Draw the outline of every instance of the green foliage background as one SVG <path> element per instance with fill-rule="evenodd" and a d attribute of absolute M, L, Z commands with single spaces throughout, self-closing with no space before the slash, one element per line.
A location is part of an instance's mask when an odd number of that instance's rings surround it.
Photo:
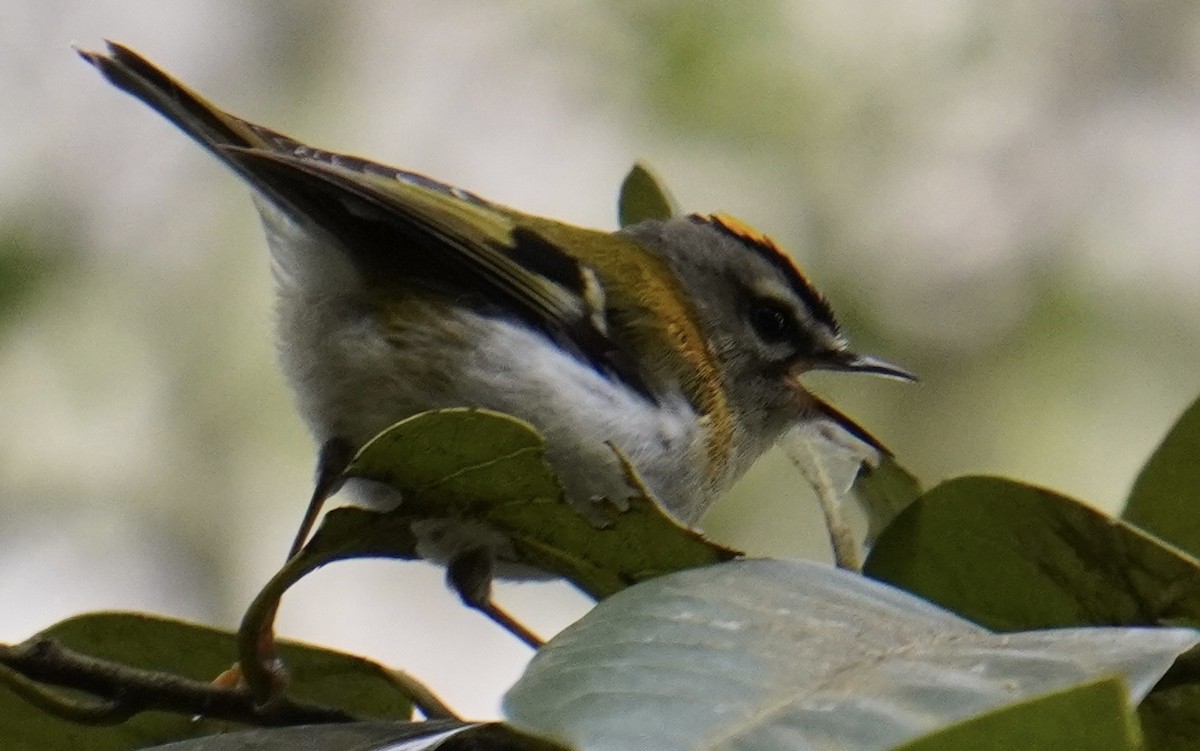
<path fill-rule="evenodd" d="M 1164 431 L 1200 389 L 1200 213 L 1200 143 L 1197 138 L 1200 8 L 1192 2 L 995 4 L 921 0 L 881 6 L 868 0 L 741 5 L 726 3 L 292 2 L 171 4 L 14 0 L 0 32 L 0 376 L 0 638 L 15 640 L 78 610 L 125 607 L 155 610 L 230 625 L 281 557 L 308 491 L 312 449 L 273 364 L 267 254 L 246 191 L 194 146 L 97 78 L 67 47 L 111 37 L 130 44 L 231 110 L 312 142 L 416 169 L 519 207 L 583 224 L 614 227 L 616 188 L 634 158 L 653 164 L 685 210 L 724 210 L 739 215 L 789 247 L 841 312 L 853 340 L 920 373 L 918 387 L 842 377 L 813 379 L 818 388 L 887 442 L 926 482 L 971 471 L 1014 476 L 1113 508 Z M 282 616 L 284 629 L 429 672 L 413 662 L 428 654 L 447 677 L 430 679 L 469 712 L 482 713 L 518 671 L 524 652 L 457 607 L 433 573 L 348 565 L 302 593 Z M 757 554 L 824 555 L 818 515 L 785 460 L 772 456 L 706 525 L 716 539 Z M 516 609 L 558 606 L 523 587 L 501 592 Z M 469 663 L 445 644 L 467 638 L 486 656 Z M 467 670 L 497 675 L 496 687 L 454 683 Z M 564 617 L 532 614 L 548 631 Z"/>

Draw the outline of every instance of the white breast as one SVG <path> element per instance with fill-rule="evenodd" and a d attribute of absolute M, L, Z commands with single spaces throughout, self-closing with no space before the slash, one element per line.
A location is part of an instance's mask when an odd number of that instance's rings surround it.
<path fill-rule="evenodd" d="M 430 302 L 410 302 L 403 312 L 404 324 L 384 320 L 362 295 L 352 269 L 337 249 L 328 247 L 276 216 L 265 219 L 279 271 L 278 327 L 282 367 L 295 392 L 300 410 L 319 441 L 342 435 L 358 446 L 394 422 L 427 409 L 463 406 L 489 408 L 518 416 L 536 426 L 546 438 L 549 460 L 563 484 L 568 500 L 584 511 L 598 498 L 620 503 L 633 495 L 607 442 L 613 442 L 630 459 L 649 489 L 684 523 L 693 523 L 710 500 L 699 472 L 705 461 L 703 428 L 682 393 L 668 394 L 655 404 L 552 344 L 542 333 L 520 324 Z M 359 494 L 366 503 L 395 503 L 395 495 L 377 490 Z M 439 537 L 457 539 L 459 531 L 436 525 Z M 502 547 L 496 539 L 488 547 Z"/>

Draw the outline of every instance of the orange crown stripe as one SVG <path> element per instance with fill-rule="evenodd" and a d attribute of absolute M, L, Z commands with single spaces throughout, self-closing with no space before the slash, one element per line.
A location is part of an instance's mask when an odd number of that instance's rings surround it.
<path fill-rule="evenodd" d="M 797 293 L 805 302 L 816 319 L 825 323 L 836 331 L 838 326 L 829 304 L 791 257 L 769 237 L 741 220 L 723 213 L 693 214 L 695 219 L 713 224 L 731 235 L 740 239 L 786 273 L 791 275 L 794 287 Z"/>

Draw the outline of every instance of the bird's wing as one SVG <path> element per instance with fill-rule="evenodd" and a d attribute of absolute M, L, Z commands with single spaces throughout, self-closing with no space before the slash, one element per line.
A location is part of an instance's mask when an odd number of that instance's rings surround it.
<path fill-rule="evenodd" d="M 609 330 L 604 289 L 598 276 L 583 262 L 538 231 L 536 224 L 522 225 L 519 214 L 439 181 L 356 157 L 315 149 L 281 134 L 226 113 L 130 49 L 109 42 L 108 54 L 78 51 L 113 84 L 146 103 L 224 162 L 265 198 L 302 226 L 319 232 L 346 252 L 368 285 L 384 289 L 406 285 L 436 288 L 467 304 L 476 304 L 534 325 L 601 372 L 620 379 L 648 397 L 651 393 L 633 358 Z M 581 228 L 570 228 L 573 241 L 612 243 L 612 235 Z"/>

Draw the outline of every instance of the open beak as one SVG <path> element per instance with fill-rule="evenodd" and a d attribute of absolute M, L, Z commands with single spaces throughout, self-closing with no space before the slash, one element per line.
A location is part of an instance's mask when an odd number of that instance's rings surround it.
<path fill-rule="evenodd" d="M 797 388 L 809 402 L 811 408 L 855 437 L 887 456 L 891 456 L 891 451 L 865 429 L 839 410 L 801 387 L 799 383 L 799 377 L 804 371 L 818 370 L 872 374 L 907 381 L 917 381 L 916 376 L 904 369 L 882 359 L 867 355 L 859 355 L 846 350 L 820 359 L 806 362 L 792 373 Z"/>
<path fill-rule="evenodd" d="M 830 421 L 836 424 L 843 430 L 886 456 L 892 456 L 892 452 L 868 431 L 851 418 L 822 399 L 810 394 L 813 409 Z"/>
<path fill-rule="evenodd" d="M 826 358 L 808 363 L 809 369 L 830 371 L 863 373 L 910 381 L 918 380 L 916 376 L 908 371 L 883 359 L 868 355 L 860 355 L 846 351 Z"/>

